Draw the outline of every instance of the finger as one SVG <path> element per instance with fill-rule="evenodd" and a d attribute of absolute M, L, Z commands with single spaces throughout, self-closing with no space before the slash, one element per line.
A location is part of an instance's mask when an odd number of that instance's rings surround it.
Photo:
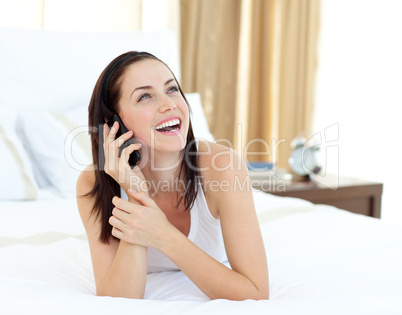
<path fill-rule="evenodd" d="M 116 228 L 118 228 L 121 232 L 124 229 L 125 223 L 116 217 L 115 216 L 111 216 L 108 221 L 110 225 L 111 225 Z"/>
<path fill-rule="evenodd" d="M 149 207 L 158 207 L 154 200 L 151 198 L 149 196 L 147 192 L 132 190 L 134 189 L 130 189 L 128 190 L 130 194 L 130 195 L 138 201 L 144 206 Z"/>
<path fill-rule="evenodd" d="M 131 130 L 128 131 L 116 139 L 117 146 L 119 147 L 125 142 L 131 138 L 132 138 L 133 135 L 133 131 Z"/>
<path fill-rule="evenodd" d="M 130 216 L 129 212 L 123 210 L 115 207 L 112 212 L 113 216 L 115 217 L 121 221 L 125 223 L 127 223 L 130 217 Z"/>
<path fill-rule="evenodd" d="M 107 136 L 109 132 L 109 128 L 107 124 L 108 123 L 104 123 L 103 128 L 103 145 L 105 153 L 106 151 L 106 146 L 108 142 L 107 140 Z"/>
<path fill-rule="evenodd" d="M 118 127 L 116 130 L 116 125 L 118 126 L 117 122 L 116 121 L 110 129 L 106 123 L 104 126 L 104 141 L 103 145 L 105 154 L 105 162 L 108 161 L 108 168 L 111 169 L 115 169 L 114 165 L 115 163 L 114 161 L 109 159 L 109 156 L 113 157 L 116 156 L 116 152 L 115 147 L 110 145 L 110 143 L 114 141 L 115 135 L 117 133 Z"/>
<path fill-rule="evenodd" d="M 109 131 L 109 128 L 106 122 L 105 124 L 104 122 L 103 127 L 103 137 L 105 140 Z"/>
<path fill-rule="evenodd" d="M 115 121 L 113 125 L 112 126 L 112 127 L 107 135 L 107 139 L 110 141 L 113 141 L 115 138 L 116 134 L 119 129 L 119 125 L 117 121 Z"/>
<path fill-rule="evenodd" d="M 122 149 L 120 147 L 126 143 L 126 145 L 127 148 L 130 144 L 127 143 L 126 142 L 132 138 L 133 133 L 134 132 L 130 131 L 126 133 L 125 133 L 115 140 L 114 145 L 115 143 L 116 150 L 117 152 L 117 148 L 118 148 Z"/>
<path fill-rule="evenodd" d="M 137 143 L 138 144 L 131 144 L 122 150 L 121 158 L 122 157 L 128 164 L 128 161 L 131 153 L 132 154 L 135 150 L 139 150 L 141 148 L 141 144 Z"/>
<path fill-rule="evenodd" d="M 122 231 L 115 227 L 113 227 L 112 231 L 112 235 L 117 238 L 121 240 L 124 240 L 124 233 Z"/>
<path fill-rule="evenodd" d="M 112 198 L 112 202 L 115 207 L 121 209 L 123 207 L 125 200 L 117 196 L 115 196 Z"/>
<path fill-rule="evenodd" d="M 115 196 L 114 198 L 113 196 L 112 202 L 115 207 L 116 208 L 129 214 L 132 213 L 132 212 L 135 207 L 136 206 L 132 203 L 119 197 Z"/>
<path fill-rule="evenodd" d="M 106 139 L 110 133 L 110 132 L 113 127 L 113 125 L 111 126 L 110 127 L 106 121 L 104 124 L 104 135 Z"/>

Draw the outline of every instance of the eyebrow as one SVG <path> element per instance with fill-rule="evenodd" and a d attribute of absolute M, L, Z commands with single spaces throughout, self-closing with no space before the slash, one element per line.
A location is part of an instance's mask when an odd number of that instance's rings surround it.
<path fill-rule="evenodd" d="M 147 86 L 143 86 L 135 88 L 130 95 L 130 99 L 134 93 L 135 92 L 138 90 L 147 90 L 152 88 L 152 86 L 148 85 Z M 167 80 L 164 85 L 166 86 L 167 85 L 173 81 L 176 81 L 174 80 L 176 79 L 172 78 L 168 80 Z"/>

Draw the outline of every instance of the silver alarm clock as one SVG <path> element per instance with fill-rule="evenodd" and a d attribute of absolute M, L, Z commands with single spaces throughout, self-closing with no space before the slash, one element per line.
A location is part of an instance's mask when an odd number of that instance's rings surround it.
<path fill-rule="evenodd" d="M 321 169 L 318 156 L 319 149 L 319 145 L 309 145 L 306 138 L 302 137 L 298 137 L 292 141 L 291 146 L 293 150 L 290 156 L 288 161 L 290 166 L 292 170 L 295 174 L 303 177 L 307 177 L 311 174 L 317 174 Z"/>

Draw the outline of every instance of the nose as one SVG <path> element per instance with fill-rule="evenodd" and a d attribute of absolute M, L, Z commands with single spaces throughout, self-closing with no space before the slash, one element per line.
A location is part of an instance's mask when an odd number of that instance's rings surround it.
<path fill-rule="evenodd" d="M 177 107 L 174 101 L 166 95 L 164 95 L 161 100 L 160 102 L 159 109 L 160 112 L 164 112 L 169 110 L 173 110 Z"/>

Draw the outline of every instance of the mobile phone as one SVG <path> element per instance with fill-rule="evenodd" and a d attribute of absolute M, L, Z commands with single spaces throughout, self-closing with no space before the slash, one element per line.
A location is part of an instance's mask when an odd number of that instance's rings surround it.
<path fill-rule="evenodd" d="M 117 114 L 114 114 L 112 118 L 108 120 L 108 125 L 110 129 L 113 125 L 116 120 L 119 124 L 119 129 L 116 134 L 116 139 L 128 131 L 127 129 L 120 118 Z M 136 150 L 130 154 L 129 160 L 128 162 L 131 167 L 134 167 L 141 160 L 141 156 L 138 150 Z M 121 154 L 121 153 L 123 149 L 132 144 L 134 144 L 133 138 L 131 138 L 126 141 L 120 146 L 119 155 L 120 158 Z"/>

